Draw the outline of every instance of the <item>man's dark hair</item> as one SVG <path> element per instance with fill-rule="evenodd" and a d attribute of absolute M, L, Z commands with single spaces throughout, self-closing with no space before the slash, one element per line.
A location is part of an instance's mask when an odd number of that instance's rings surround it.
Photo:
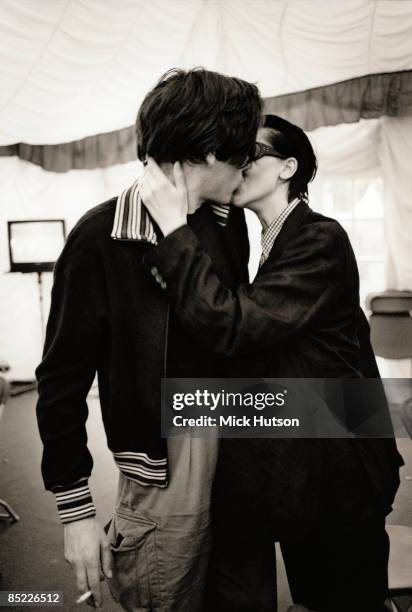
<path fill-rule="evenodd" d="M 196 163 L 205 162 L 208 153 L 214 153 L 218 160 L 228 162 L 238 167 L 243 167 L 253 156 L 257 130 L 261 119 L 262 103 L 257 87 L 251 83 L 200 68 L 187 71 L 173 69 L 164 74 L 156 85 L 145 97 L 138 113 L 136 125 L 138 146 L 138 157 L 142 162 L 148 154 L 158 163 L 185 161 Z"/>
<path fill-rule="evenodd" d="M 288 200 L 291 201 L 297 197 L 307 201 L 308 195 L 308 184 L 314 179 L 317 169 L 317 159 L 309 139 L 305 133 L 301 128 L 278 116 L 274 115 L 265 115 L 263 122 L 263 127 L 270 128 L 268 135 L 272 147 L 278 152 L 280 157 L 286 159 L 290 157 L 296 158 L 298 165 L 296 172 L 290 179 L 289 184 Z"/>

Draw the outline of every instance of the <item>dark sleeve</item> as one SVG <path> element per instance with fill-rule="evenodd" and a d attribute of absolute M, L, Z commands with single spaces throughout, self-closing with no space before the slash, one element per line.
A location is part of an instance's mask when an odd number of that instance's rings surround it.
<path fill-rule="evenodd" d="M 86 422 L 88 415 L 87 396 L 96 372 L 99 341 L 102 323 L 102 297 L 103 293 L 101 264 L 92 240 L 79 228 L 72 233 L 55 267 L 50 311 L 47 328 L 43 359 L 36 371 L 39 395 L 37 410 L 38 425 L 43 445 L 42 471 L 45 487 L 55 493 L 62 522 L 77 520 L 95 513 L 87 483 L 93 464 L 92 458 L 87 446 Z"/>
<path fill-rule="evenodd" d="M 360 307 L 360 315 L 359 320 L 358 335 L 360 351 L 360 371 L 365 378 L 380 378 L 380 374 L 378 368 L 375 355 L 371 344 L 370 335 L 370 326 L 363 310 Z"/>
<path fill-rule="evenodd" d="M 304 225 L 284 248 L 280 257 L 268 260 L 251 285 L 242 285 L 234 293 L 222 284 L 214 271 L 210 258 L 200 248 L 197 239 L 188 226 L 181 227 L 161 242 L 145 259 L 151 272 L 165 292 L 182 324 L 205 344 L 217 352 L 229 355 L 258 351 L 269 347 L 310 325 L 316 317 L 322 316 L 336 298 L 337 289 L 344 281 L 346 258 L 343 237 L 338 226 L 331 222 Z"/>

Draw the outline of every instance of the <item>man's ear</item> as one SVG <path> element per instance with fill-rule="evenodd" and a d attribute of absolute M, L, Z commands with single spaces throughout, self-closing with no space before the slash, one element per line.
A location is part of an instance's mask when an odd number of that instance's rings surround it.
<path fill-rule="evenodd" d="M 296 158 L 292 157 L 291 157 L 284 160 L 282 168 L 279 174 L 279 177 L 283 180 L 289 180 L 295 173 L 297 171 L 298 165 Z"/>
<path fill-rule="evenodd" d="M 206 164 L 209 166 L 214 166 L 217 160 L 215 154 L 211 152 L 209 152 L 206 157 Z"/>

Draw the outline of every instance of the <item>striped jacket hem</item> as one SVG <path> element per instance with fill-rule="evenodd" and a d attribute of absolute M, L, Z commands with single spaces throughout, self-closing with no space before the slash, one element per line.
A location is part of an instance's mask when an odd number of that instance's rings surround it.
<path fill-rule="evenodd" d="M 139 483 L 147 486 L 152 485 L 160 487 L 167 487 L 167 459 L 151 459 L 146 453 L 126 452 L 115 452 L 113 455 L 117 466 L 122 473 L 129 478 Z"/>
<path fill-rule="evenodd" d="M 167 459 L 152 459 L 146 453 L 131 452 L 113 452 L 115 462 L 119 470 L 128 478 L 144 486 L 154 486 L 162 488 L 166 488 L 168 483 L 167 476 Z M 96 512 L 93 502 L 87 479 L 83 479 L 74 483 L 54 490 L 59 516 L 62 523 L 67 523 L 95 516 Z"/>

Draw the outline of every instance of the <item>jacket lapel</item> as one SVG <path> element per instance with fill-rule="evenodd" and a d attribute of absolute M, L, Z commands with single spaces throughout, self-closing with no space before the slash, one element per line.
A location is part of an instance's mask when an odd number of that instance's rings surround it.
<path fill-rule="evenodd" d="M 301 201 L 290 214 L 284 223 L 276 239 L 268 257 L 264 264 L 259 269 L 257 274 L 265 270 L 265 266 L 277 259 L 290 238 L 298 232 L 300 227 L 307 216 L 313 211 L 305 202 Z"/>

